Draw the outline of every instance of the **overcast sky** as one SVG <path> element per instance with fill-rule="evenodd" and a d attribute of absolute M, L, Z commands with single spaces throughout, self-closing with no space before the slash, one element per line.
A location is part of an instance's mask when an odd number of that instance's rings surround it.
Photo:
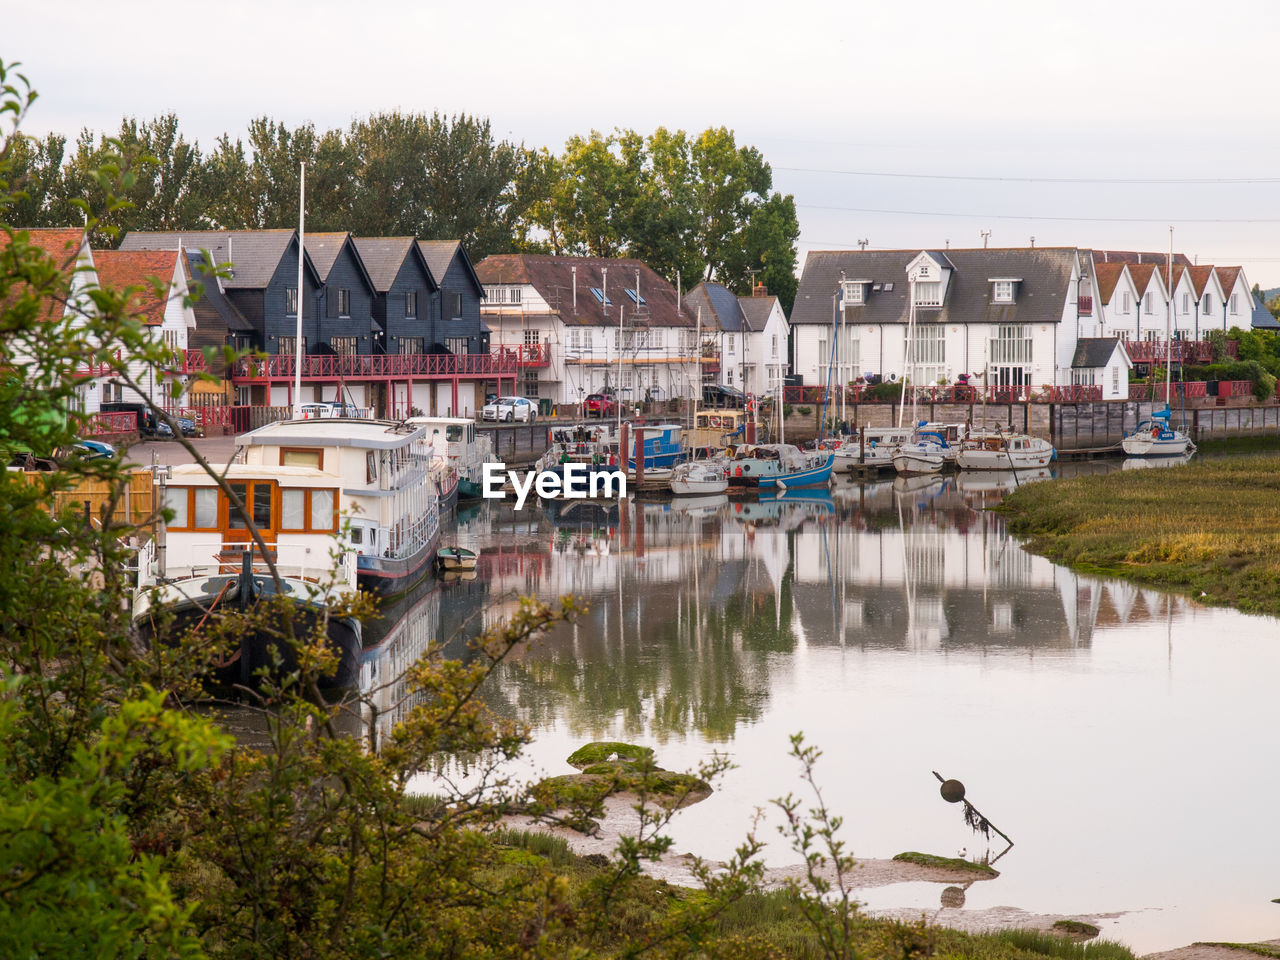
<path fill-rule="evenodd" d="M 225 0 L 210 4 L 67 0 L 48 6 L 29 3 L 4 13 L 0 59 L 17 61 L 42 95 L 25 128 L 32 133 L 117 129 L 121 117 L 176 112 L 186 133 L 208 147 L 222 131 L 240 137 L 254 115 L 329 128 L 384 109 L 487 115 L 497 136 L 558 149 L 569 135 L 594 129 L 728 126 L 772 162 L 776 188 L 795 195 L 801 222 L 800 261 L 810 249 L 847 248 L 864 238 L 874 247 L 980 246 L 986 229 L 992 246 L 1061 245 L 1166 250 L 1173 224 L 1175 248 L 1204 263 L 1243 264 L 1251 282 L 1280 286 L 1280 169 L 1276 127 L 1278 4 L 1275 0 L 1143 3 L 1115 0 L 1052 4 L 1014 0 L 725 3 L 651 1 L 647 4 L 470 2 Z M 1257 180 L 1277 182 L 1155 183 L 1044 182 L 1048 180 Z"/>

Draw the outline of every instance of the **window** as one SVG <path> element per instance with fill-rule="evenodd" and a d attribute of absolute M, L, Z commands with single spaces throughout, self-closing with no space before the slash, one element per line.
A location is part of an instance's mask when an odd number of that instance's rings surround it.
<path fill-rule="evenodd" d="M 1113 393 L 1119 391 L 1119 381 L 1120 371 L 1118 366 L 1112 366 L 1112 389 Z"/>
<path fill-rule="evenodd" d="M 1127 314 L 1131 308 L 1131 301 L 1129 292 L 1124 292 L 1122 299 L 1122 305 L 1121 312 Z"/>
<path fill-rule="evenodd" d="M 213 487 L 167 487 L 166 492 L 165 505 L 174 512 L 174 519 L 166 525 L 171 529 L 204 530 L 216 530 L 218 526 L 218 490 Z"/>
<path fill-rule="evenodd" d="M 918 282 L 914 285 L 915 289 L 915 301 L 916 305 L 936 306 L 941 304 L 941 282 L 936 280 L 931 282 Z"/>
<path fill-rule="evenodd" d="M 485 288 L 486 299 L 495 304 L 509 303 L 514 304 L 520 304 L 522 300 L 522 288 L 517 286 L 489 286 Z"/>
<path fill-rule="evenodd" d="M 598 302 L 606 306 L 612 305 L 612 300 L 606 296 L 601 288 L 591 287 L 589 290 Z"/>
<path fill-rule="evenodd" d="M 771 355 L 776 357 L 778 353 L 778 338 L 775 333 L 772 337 L 772 342 Z"/>
<path fill-rule="evenodd" d="M 817 353 L 819 370 L 824 370 L 826 366 L 830 362 L 829 353 L 829 345 L 826 338 L 822 337 L 817 340 L 818 349 Z"/>
<path fill-rule="evenodd" d="M 855 281 L 845 281 L 843 284 L 843 299 L 847 305 L 859 305 L 864 303 L 864 283 Z"/>
<path fill-rule="evenodd" d="M 192 493 L 194 513 L 194 526 L 197 529 L 207 530 L 218 529 L 218 492 L 216 488 L 195 488 Z"/>
<path fill-rule="evenodd" d="M 1144 306 L 1144 310 L 1147 315 L 1152 315 L 1153 311 L 1153 296 L 1151 292 L 1147 292 L 1144 296 L 1143 300 Z"/>
<path fill-rule="evenodd" d="M 729 333 L 727 339 L 727 353 L 735 353 L 735 334 Z"/>
<path fill-rule="evenodd" d="M 399 339 L 399 352 L 403 355 L 421 354 L 425 352 L 425 340 L 421 337 L 403 337 Z"/>
<path fill-rule="evenodd" d="M 298 287 L 287 287 L 285 290 L 285 313 L 296 316 L 298 309 Z"/>
<path fill-rule="evenodd" d="M 405 317 L 410 318 L 417 317 L 417 310 L 418 294 L 416 290 L 405 291 Z"/>
<path fill-rule="evenodd" d="M 329 343 L 335 354 L 352 356 L 356 355 L 358 351 L 357 342 L 357 337 L 352 336 L 348 337 L 331 337 Z"/>
<path fill-rule="evenodd" d="M 366 483 L 376 483 L 378 476 L 378 460 L 376 451 L 369 450 L 366 455 Z"/>
<path fill-rule="evenodd" d="M 1211 312 L 1210 298 L 1208 294 L 1206 293 L 1203 299 L 1202 312 L 1207 315 Z"/>
<path fill-rule="evenodd" d="M 526 347 L 535 346 L 539 346 L 541 342 L 540 331 L 537 329 L 525 329 L 523 333 L 523 342 Z"/>
<path fill-rule="evenodd" d="M 1190 311 L 1189 300 L 1189 293 L 1184 292 L 1183 296 L 1182 311 L 1183 313 L 1187 313 Z"/>
<path fill-rule="evenodd" d="M 446 338 L 445 343 L 446 349 L 451 353 L 457 355 L 464 355 L 468 353 L 469 349 L 469 339 L 466 337 L 455 337 L 453 338 Z"/>
<path fill-rule="evenodd" d="M 919 384 L 932 384 L 943 374 L 945 363 L 945 325 L 930 323 L 917 327 L 916 334 L 912 347 L 911 365 L 914 370 L 914 381 Z M 847 358 L 842 358 L 842 363 L 848 364 Z M 846 343 L 845 352 L 849 349 Z"/>
<path fill-rule="evenodd" d="M 296 337 L 289 336 L 278 338 L 278 353 L 282 355 L 291 356 L 296 355 L 298 342 Z M 302 338 L 302 351 L 305 355 L 306 349 L 306 337 Z"/>
<path fill-rule="evenodd" d="M 254 524 L 261 530 L 273 530 L 272 517 L 272 487 L 270 482 L 230 482 L 229 487 L 251 513 Z M 248 527 L 239 512 L 228 503 L 228 529 L 243 530 Z"/>
<path fill-rule="evenodd" d="M 732 367 L 726 368 L 726 384 L 732 386 L 734 381 L 734 371 Z"/>
<path fill-rule="evenodd" d="M 280 492 L 281 518 L 281 531 L 320 533 L 337 531 L 337 518 L 335 510 L 335 491 L 331 489 L 304 489 L 282 488 Z"/>
<path fill-rule="evenodd" d="M 1029 364 L 1032 359 L 1032 346 L 1031 327 L 1027 325 L 998 325 L 991 343 L 991 363 L 996 364 Z"/>
<path fill-rule="evenodd" d="M 995 280 L 994 284 L 993 301 L 997 303 L 1012 303 L 1014 299 L 1013 284 L 1013 280 Z"/>
<path fill-rule="evenodd" d="M 337 290 L 337 311 L 339 317 L 349 317 L 351 314 L 351 291 L 348 289 L 341 288 Z"/>
<path fill-rule="evenodd" d="M 323 450 L 316 448 L 296 448 L 282 447 L 280 451 L 280 466 L 299 466 L 323 469 Z"/>
<path fill-rule="evenodd" d="M 453 318 L 460 319 L 462 315 L 462 295 L 460 292 L 452 293 Z"/>
<path fill-rule="evenodd" d="M 190 488 L 182 487 L 167 487 L 165 498 L 165 506 L 173 512 L 173 519 L 167 524 L 171 529 L 187 529 L 189 522 L 189 500 Z"/>
<path fill-rule="evenodd" d="M 1235 316 L 1238 312 L 1238 294 L 1232 293 L 1230 299 L 1230 313 Z"/>
<path fill-rule="evenodd" d="M 646 304 L 645 298 L 639 294 L 637 290 L 628 288 L 625 291 L 630 300 L 638 306 L 645 306 Z"/>

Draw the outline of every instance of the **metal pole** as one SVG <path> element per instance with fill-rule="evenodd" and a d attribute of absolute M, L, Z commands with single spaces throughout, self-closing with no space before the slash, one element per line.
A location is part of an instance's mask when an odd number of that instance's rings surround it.
<path fill-rule="evenodd" d="M 295 369 L 293 399 L 293 419 L 301 419 L 301 375 L 303 356 L 304 259 L 305 255 L 304 239 L 305 219 L 305 161 L 300 166 L 300 203 L 298 236 L 299 244 L 296 333 L 295 340 Z"/>

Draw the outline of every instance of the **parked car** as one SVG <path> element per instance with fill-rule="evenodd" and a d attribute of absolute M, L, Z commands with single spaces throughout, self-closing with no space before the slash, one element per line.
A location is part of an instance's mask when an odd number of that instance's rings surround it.
<path fill-rule="evenodd" d="M 714 384 L 704 384 L 702 401 L 704 405 L 718 407 L 744 407 L 745 396 L 741 391 L 729 386 Z"/>
<path fill-rule="evenodd" d="M 584 415 L 602 417 L 615 415 L 617 411 L 616 399 L 611 395 L 598 393 L 594 393 L 587 396 L 584 402 Z"/>
<path fill-rule="evenodd" d="M 176 416 L 174 419 L 184 437 L 194 437 L 199 435 L 194 419 L 190 417 L 182 416 Z"/>
<path fill-rule="evenodd" d="M 301 405 L 300 410 L 302 419 L 321 418 L 335 418 L 339 417 L 356 418 L 362 418 L 362 411 L 353 404 L 341 401 L 320 401 Z"/>
<path fill-rule="evenodd" d="M 482 408 L 481 416 L 482 420 L 488 420 L 510 422 L 518 421 L 532 423 L 537 419 L 537 404 L 528 398 L 512 396 L 498 397 L 493 403 L 487 404 Z"/>
<path fill-rule="evenodd" d="M 142 437 L 149 437 L 172 438 L 172 430 L 155 415 L 147 404 L 140 402 L 132 402 L 114 401 L 101 404 L 100 411 L 106 413 L 132 413 L 136 414 L 137 429 Z"/>
<path fill-rule="evenodd" d="M 73 459 L 87 460 L 110 459 L 116 456 L 118 450 L 111 444 L 106 442 L 88 439 L 80 439 L 68 445 L 56 448 L 53 454 L 53 460 L 59 464 Z"/>

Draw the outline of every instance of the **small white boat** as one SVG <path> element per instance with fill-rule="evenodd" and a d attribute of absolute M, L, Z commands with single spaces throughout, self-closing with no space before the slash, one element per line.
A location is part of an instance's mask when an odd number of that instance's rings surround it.
<path fill-rule="evenodd" d="M 893 455 L 901 444 L 910 441 L 912 432 L 911 428 L 886 427 L 864 428 L 860 435 L 848 439 L 833 451 L 835 456 L 834 470 L 838 472 L 853 471 L 857 469 L 890 469 L 893 465 Z"/>
<path fill-rule="evenodd" d="M 1050 443 L 1044 439 L 1023 434 L 989 433 L 970 438 L 962 443 L 956 460 L 961 470 L 1026 470 L 1047 467 L 1055 457 L 1056 451 Z"/>
<path fill-rule="evenodd" d="M 674 468 L 669 482 L 672 493 L 678 496 L 689 496 L 722 494 L 727 490 L 729 481 L 727 465 L 721 461 L 696 461 L 683 464 Z"/>
<path fill-rule="evenodd" d="M 1158 411 L 1148 418 L 1141 421 L 1134 432 L 1123 439 L 1122 448 L 1127 457 L 1178 457 L 1195 450 L 1195 445 L 1184 431 L 1171 427 L 1168 408 L 1162 411 Z"/>
<path fill-rule="evenodd" d="M 443 571 L 455 571 L 474 570 L 477 564 L 478 557 L 475 551 L 455 546 L 450 546 L 437 549 L 437 564 Z"/>
<path fill-rule="evenodd" d="M 892 457 L 893 465 L 897 473 L 906 475 L 939 473 L 950 458 L 948 455 L 949 445 L 942 434 L 929 430 L 920 429 L 915 432 L 911 441 L 900 445 Z"/>

